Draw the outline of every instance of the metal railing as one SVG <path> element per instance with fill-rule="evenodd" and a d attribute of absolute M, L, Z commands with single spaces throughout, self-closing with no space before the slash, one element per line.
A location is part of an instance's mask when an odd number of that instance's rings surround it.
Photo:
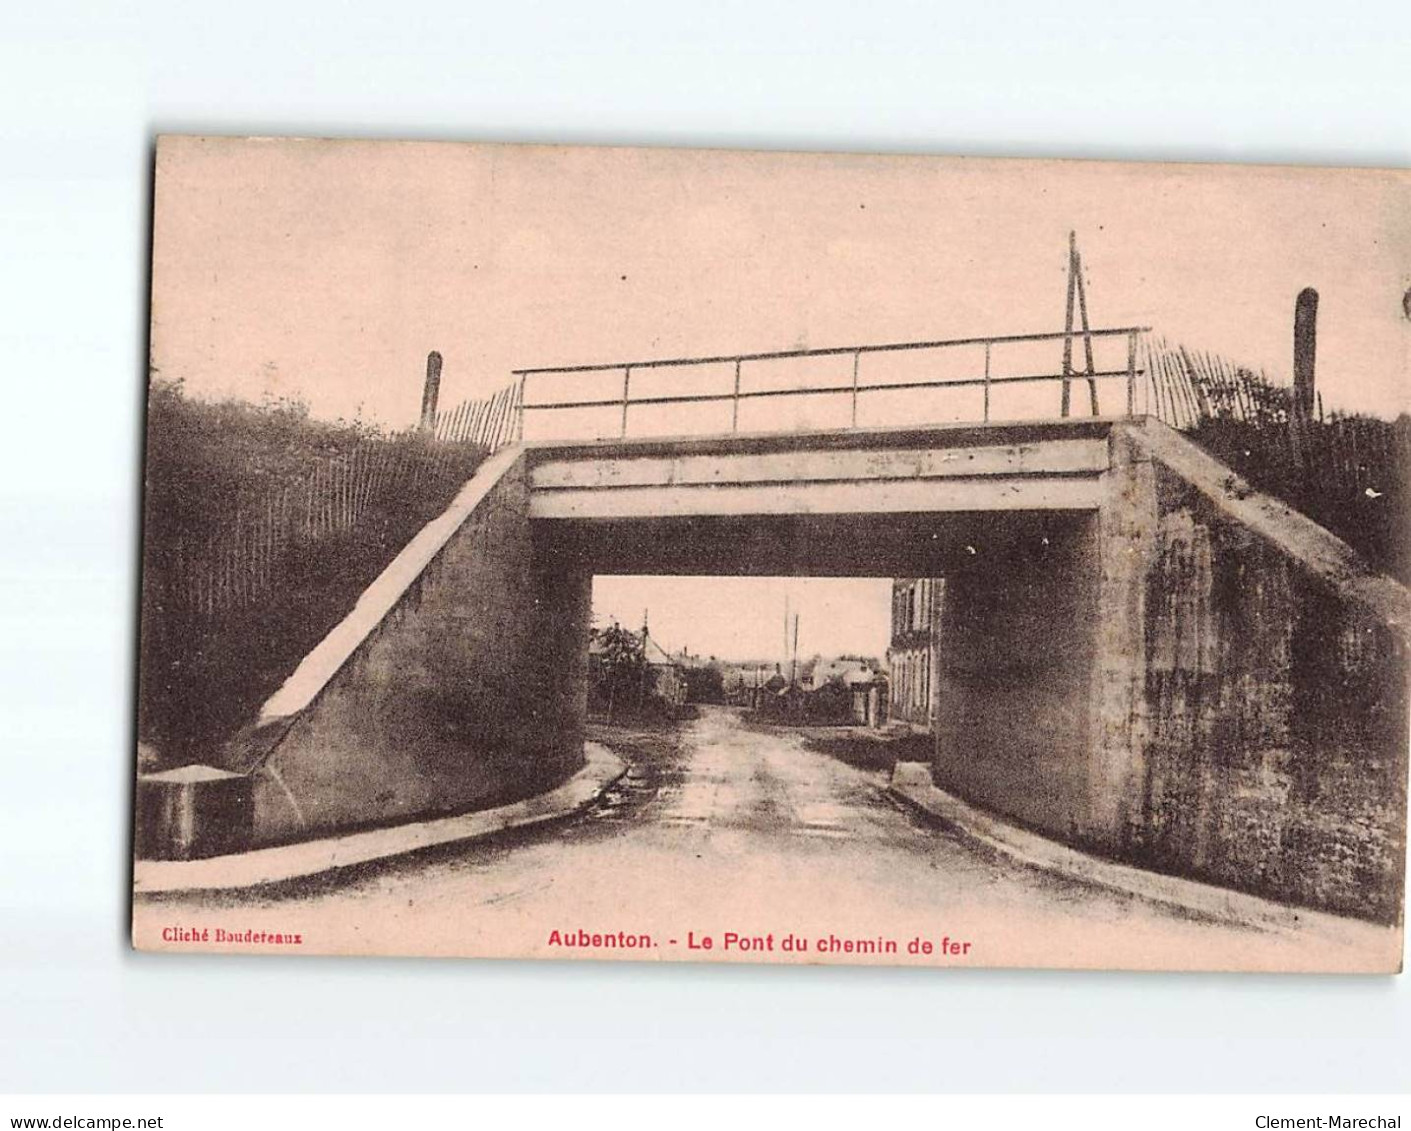
<path fill-rule="evenodd" d="M 732 403 L 731 432 L 738 431 L 741 402 L 766 398 L 814 396 L 847 396 L 851 402 L 851 426 L 857 427 L 859 398 L 872 393 L 914 389 L 983 388 L 982 423 L 990 420 L 990 393 L 994 387 L 1057 381 L 1062 387 L 1062 416 L 1068 417 L 1072 383 L 1088 382 L 1093 416 L 1097 414 L 1097 381 L 1120 379 L 1126 380 L 1126 415 L 1134 415 L 1136 380 L 1145 373 L 1138 365 L 1138 342 L 1149 327 L 1122 327 L 1058 332 L 779 351 L 742 354 L 518 369 L 512 373 L 524 382 L 527 395 L 529 379 L 539 376 L 623 372 L 621 395 L 606 398 L 532 401 L 525 395 L 520 403 L 520 433 L 522 438 L 525 413 L 621 407 L 620 436 L 627 436 L 630 409 L 635 406 Z M 920 380 L 888 380 L 862 384 L 859 376 L 863 356 L 910 351 L 931 351 L 980 346 L 984 348 L 983 372 L 967 377 Z M 742 368 L 752 363 L 851 355 L 853 363 L 850 385 L 808 385 L 797 387 L 748 389 L 742 387 Z M 734 365 L 734 383 L 731 392 L 632 396 L 633 371 L 720 365 Z M 1063 360 L 1057 372 L 992 374 L 992 354 L 998 346 L 1045 342 L 1063 342 Z M 1127 341 L 1126 367 L 1099 370 L 1093 365 L 1092 340 L 1124 337 Z M 1072 340 L 1084 340 L 1087 365 L 1081 370 L 1072 367 Z"/>

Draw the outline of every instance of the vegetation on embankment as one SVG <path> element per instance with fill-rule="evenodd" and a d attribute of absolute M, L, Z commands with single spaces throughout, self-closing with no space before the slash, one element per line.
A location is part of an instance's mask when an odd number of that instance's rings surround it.
<path fill-rule="evenodd" d="M 1190 438 L 1261 491 L 1279 498 L 1346 542 L 1374 568 L 1405 583 L 1411 583 L 1411 466 L 1411 419 L 1387 422 L 1368 417 L 1350 416 L 1307 422 L 1296 428 L 1273 428 L 1236 420 L 1205 420 L 1187 432 Z"/>
<path fill-rule="evenodd" d="M 478 446 L 436 441 L 414 433 L 390 435 L 361 422 L 318 422 L 298 403 L 205 402 L 185 395 L 180 383 L 155 379 L 150 390 L 147 425 L 138 709 L 139 738 L 163 767 L 204 760 L 254 715 L 309 650 L 351 609 L 359 595 L 422 526 L 442 510 L 485 456 Z"/>
<path fill-rule="evenodd" d="M 1411 419 L 1404 414 L 1390 421 L 1360 414 L 1324 413 L 1320 398 L 1315 406 L 1298 412 L 1291 386 L 1212 355 L 1158 340 L 1148 353 L 1153 412 L 1231 468 L 1256 489 L 1280 499 L 1350 544 L 1374 568 L 1405 583 L 1411 583 Z"/>

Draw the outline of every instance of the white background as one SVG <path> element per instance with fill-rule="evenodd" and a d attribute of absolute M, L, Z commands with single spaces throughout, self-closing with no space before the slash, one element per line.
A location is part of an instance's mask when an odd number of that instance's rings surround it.
<path fill-rule="evenodd" d="M 140 413 L 144 378 L 150 142 L 159 130 L 1058 156 L 1406 165 L 1411 148 L 1411 12 L 1404 4 L 1185 3 L 1154 9 L 1109 3 L 928 5 L 895 3 L 727 4 L 298 4 L 26 4 L 0 14 L 0 375 L 5 391 L 0 453 L 0 707 L 0 1091 L 679 1089 L 1403 1090 L 1411 1079 L 1411 991 L 1403 979 L 717 968 L 132 955 L 125 946 Z"/>

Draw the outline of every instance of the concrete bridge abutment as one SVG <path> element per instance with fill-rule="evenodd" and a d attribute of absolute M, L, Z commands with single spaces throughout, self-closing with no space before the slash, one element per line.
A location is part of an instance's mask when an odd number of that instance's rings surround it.
<path fill-rule="evenodd" d="M 1093 801 L 1095 773 L 1089 704 L 1097 638 L 1096 520 L 1086 515 L 1025 544 L 1020 552 L 993 554 L 983 545 L 947 574 L 941 606 L 934 775 L 938 783 L 982 805 L 1059 836 L 1090 837 L 1099 831 L 1101 817 Z"/>
<path fill-rule="evenodd" d="M 1111 435 L 1111 465 L 1097 477 L 1096 506 L 1005 555 L 974 554 L 947 574 L 940 620 L 941 639 L 934 777 L 940 785 L 1037 830 L 1077 843 L 1121 853 L 1139 838 L 1145 709 L 1143 666 L 1146 590 L 1156 543 L 1157 509 L 1154 473 L 1150 461 L 1136 458 L 1125 436 Z"/>
<path fill-rule="evenodd" d="M 217 756 L 214 771 L 195 783 L 139 780 L 139 802 L 155 816 L 138 824 L 147 839 L 138 854 L 151 857 L 189 857 L 297 840 L 352 829 L 490 807 L 552 788 L 583 765 L 587 645 L 592 579 L 555 568 L 536 555 L 529 517 L 527 470 L 522 452 L 508 451 L 489 459 L 445 513 L 422 530 L 263 708 L 259 720 Z M 183 796 L 194 789 L 220 802 L 199 806 Z M 190 810 L 201 813 L 200 821 L 160 818 Z"/>
<path fill-rule="evenodd" d="M 938 786 L 1033 829 L 1107 856 L 1312 907 L 1388 922 L 1400 912 L 1405 854 L 1408 600 L 1404 588 L 1370 574 L 1345 545 L 1280 503 L 1257 494 L 1179 435 L 1149 421 L 1112 428 L 1109 466 L 1098 476 L 1097 510 L 1036 551 L 987 562 L 979 555 L 948 572 L 942 609 L 937 740 L 932 774 Z"/>

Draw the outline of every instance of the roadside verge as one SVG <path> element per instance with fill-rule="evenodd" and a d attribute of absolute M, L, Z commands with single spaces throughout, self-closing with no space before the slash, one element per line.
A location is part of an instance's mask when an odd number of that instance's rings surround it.
<path fill-rule="evenodd" d="M 626 764 L 603 745 L 586 743 L 586 765 L 558 788 L 511 804 L 480 811 L 195 860 L 137 860 L 134 870 L 135 895 L 241 889 L 308 877 L 452 843 L 470 842 L 510 830 L 566 818 L 587 808 L 626 772 Z"/>
<path fill-rule="evenodd" d="M 901 802 L 954 828 L 964 836 L 1025 865 L 1085 883 L 1096 885 L 1185 912 L 1261 930 L 1310 932 L 1354 946 L 1364 946 L 1400 929 L 1292 906 L 1194 880 L 1157 873 L 1097 857 L 1004 821 L 935 786 L 925 764 L 897 763 L 887 792 Z"/>

